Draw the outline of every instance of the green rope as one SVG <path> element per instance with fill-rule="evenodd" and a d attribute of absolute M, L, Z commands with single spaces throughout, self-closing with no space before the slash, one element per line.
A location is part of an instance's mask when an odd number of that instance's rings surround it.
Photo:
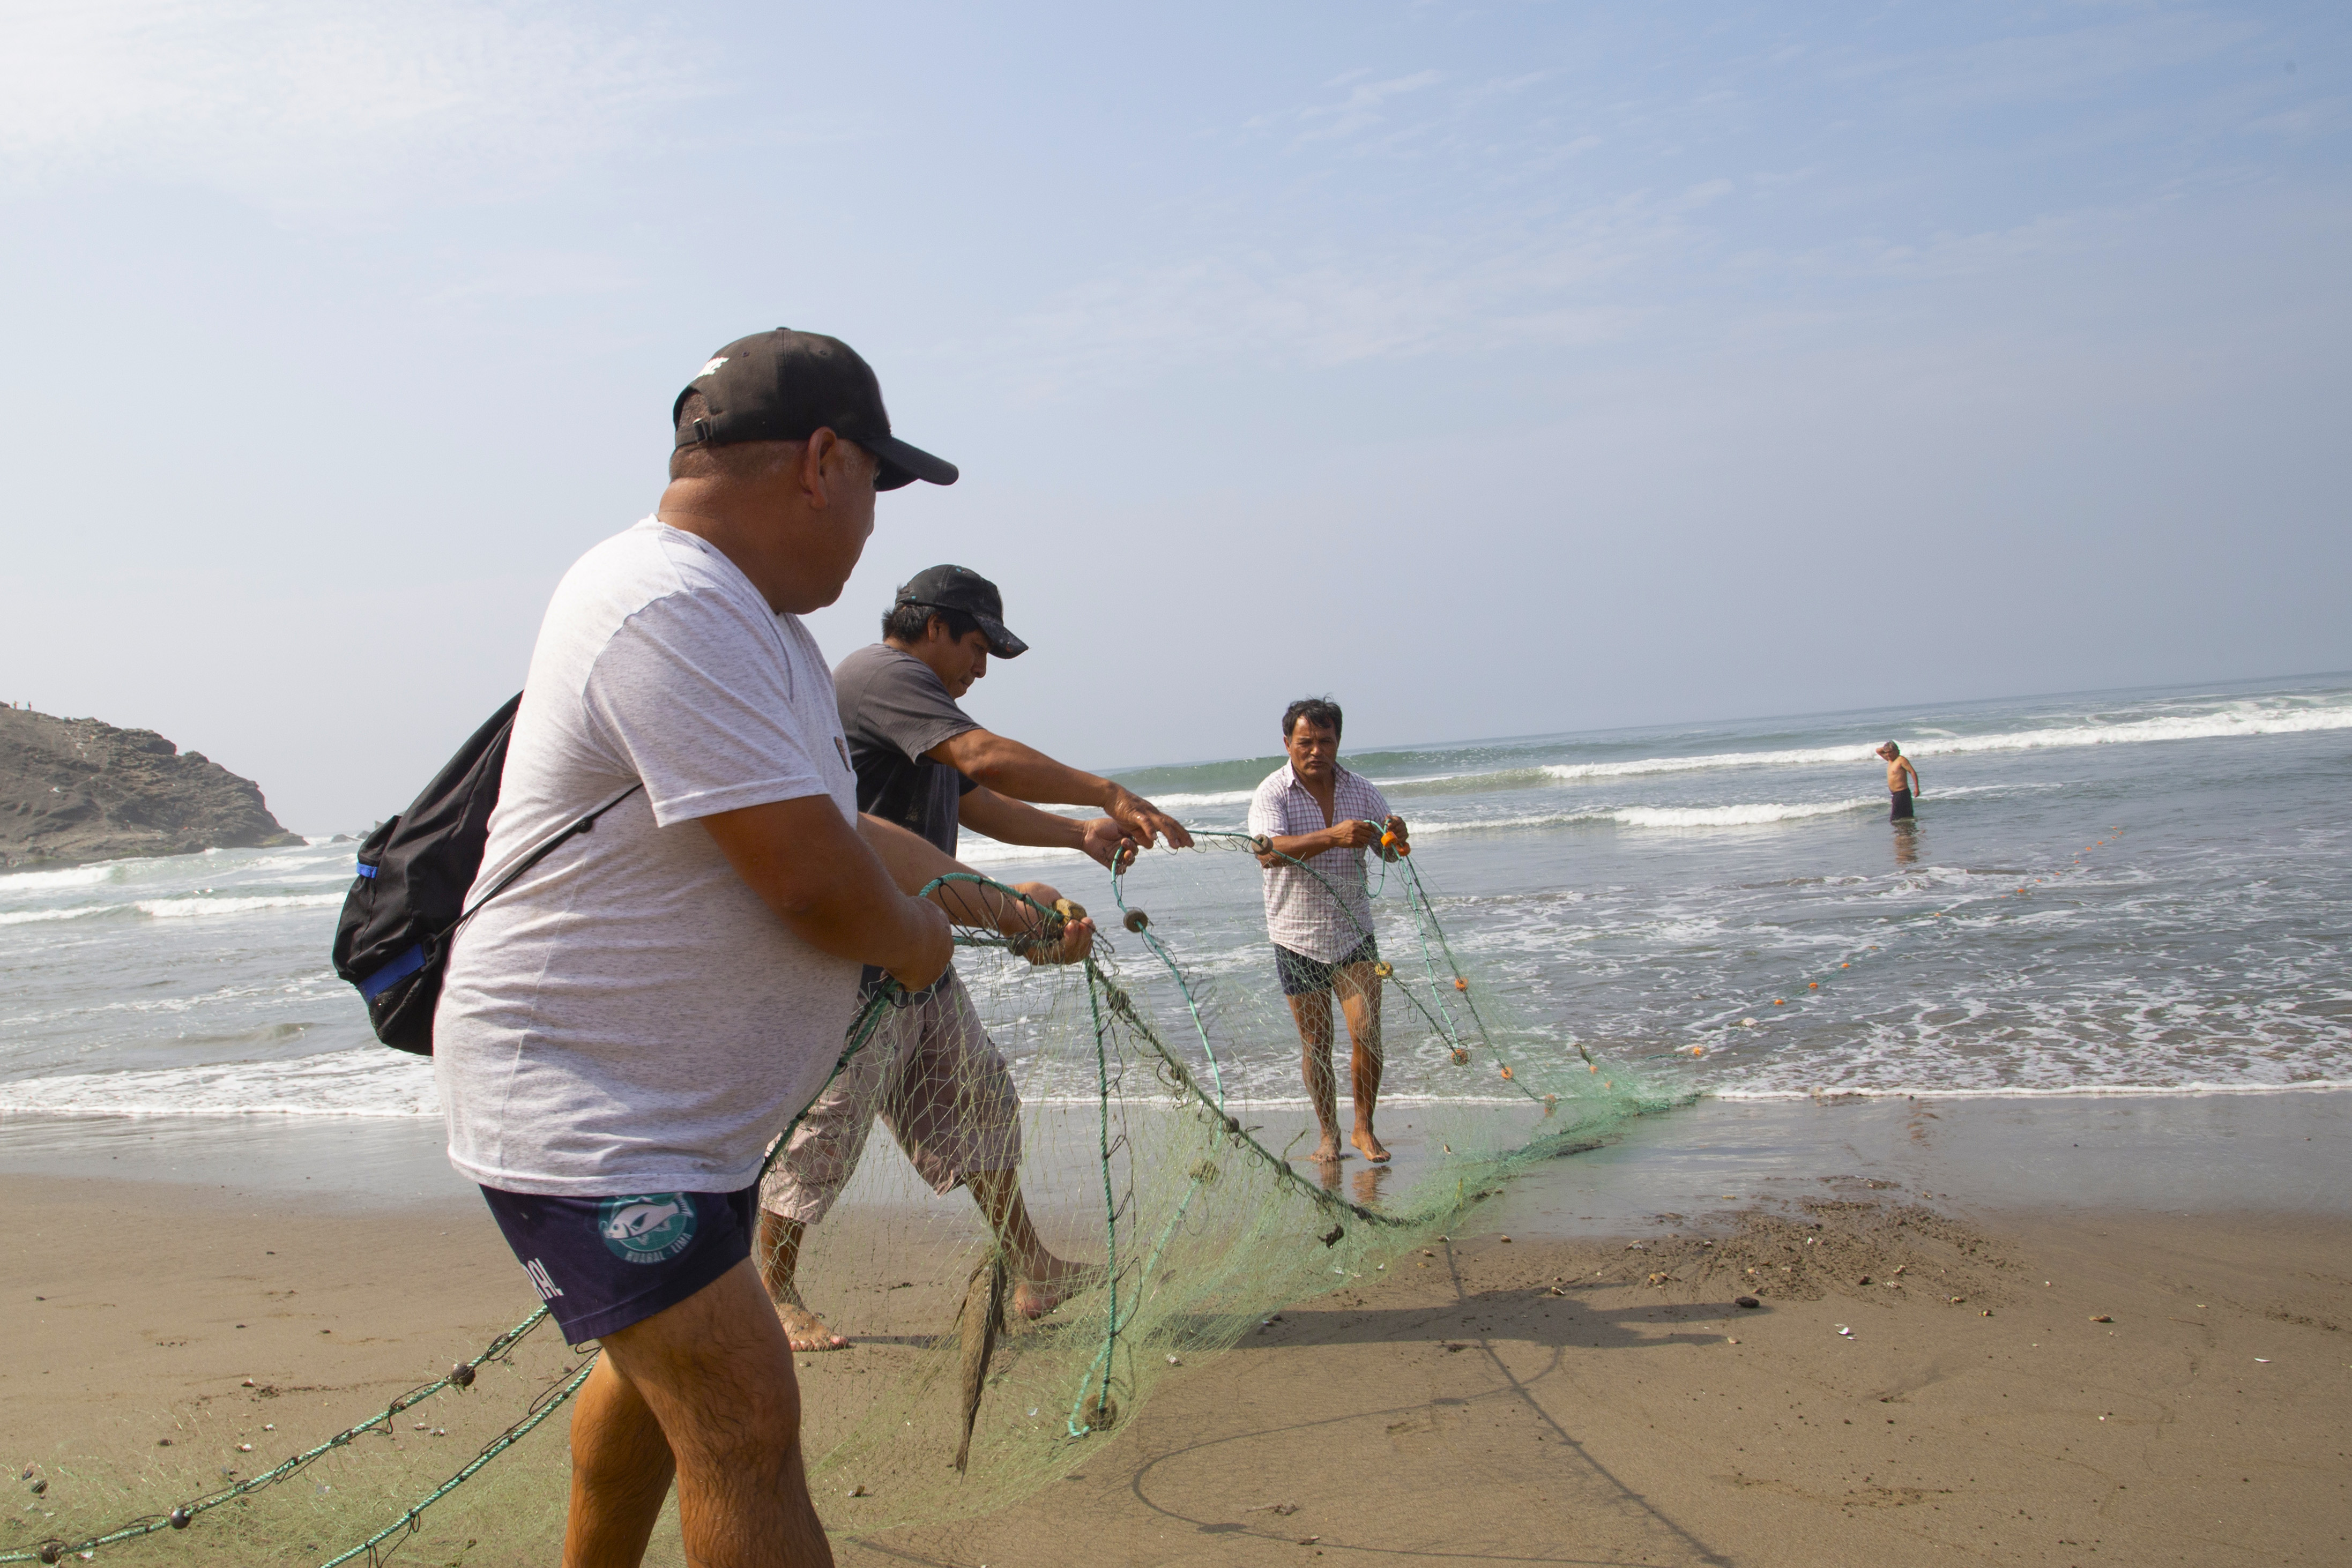
<path fill-rule="evenodd" d="M 1066 1425 L 1071 1437 L 1083 1437 L 1095 1428 L 1077 1422 L 1086 1398 L 1085 1385 L 1092 1382 L 1096 1368 L 1100 1367 L 1103 1380 L 1097 1396 L 1097 1416 L 1108 1409 L 1112 1357 L 1119 1332 L 1117 1250 L 1117 1207 L 1111 1170 L 1108 1102 L 1108 1044 L 1100 1003 L 1092 980 L 1098 971 L 1091 956 L 1087 961 L 1089 1004 L 1093 1021 L 1098 1076 L 1099 1123 L 1098 1144 L 1106 1212 L 1106 1273 L 1108 1296 L 1105 1343 L 1083 1380 Z"/>
<path fill-rule="evenodd" d="M 185 1521 L 289 1478 L 330 1452 L 380 1427 L 390 1436 L 393 1418 L 447 1388 L 469 1386 L 476 1371 L 493 1359 L 500 1359 L 550 1315 L 543 1305 L 512 1327 L 494 1338 L 479 1354 L 452 1368 L 451 1373 L 397 1396 L 381 1411 L 259 1474 L 184 1504 L 173 1511 Z M 0 1564 L 41 1562 L 46 1550 L 56 1547 L 58 1556 L 91 1551 L 174 1527 L 172 1514 L 146 1516 L 103 1533 L 73 1542 L 53 1539 L 31 1547 L 0 1551 Z"/>

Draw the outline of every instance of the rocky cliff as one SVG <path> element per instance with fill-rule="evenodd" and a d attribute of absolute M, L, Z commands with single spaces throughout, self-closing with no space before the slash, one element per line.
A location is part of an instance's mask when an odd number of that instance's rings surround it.
<path fill-rule="evenodd" d="M 121 729 L 91 718 L 66 719 L 23 709 L 0 709 L 0 868 L 58 866 L 113 858 L 197 852 L 210 847 L 260 847 L 304 841 L 283 828 L 267 809 L 258 786 L 149 730 Z"/>

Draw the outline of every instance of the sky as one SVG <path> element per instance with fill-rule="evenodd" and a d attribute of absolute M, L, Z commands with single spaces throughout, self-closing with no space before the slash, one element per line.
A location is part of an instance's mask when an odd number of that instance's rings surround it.
<path fill-rule="evenodd" d="M 0 94 L 0 698 L 154 729 L 257 780 L 288 826 L 326 833 L 390 815 L 521 678 L 548 593 L 574 558 L 651 510 L 665 476 L 671 399 L 719 344 L 778 324 L 838 334 L 876 365 L 898 434 L 961 465 L 959 485 L 893 491 L 844 599 L 809 622 L 834 659 L 871 639 L 895 584 L 940 560 L 994 578 L 1031 653 L 996 664 L 965 704 L 982 724 L 1094 768 L 1271 753 L 1290 697 L 1337 695 L 1356 747 L 2351 668 L 2352 10 L 2324 4 L 1439 5 L 697 6 L 7 0 Z"/>

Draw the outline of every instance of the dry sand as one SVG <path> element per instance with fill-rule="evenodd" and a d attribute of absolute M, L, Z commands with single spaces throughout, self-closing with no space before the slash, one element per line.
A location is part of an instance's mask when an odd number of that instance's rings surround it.
<path fill-rule="evenodd" d="M 845 1563 L 1242 1563 L 1329 1561 L 1664 1563 L 2343 1563 L 2352 1549 L 2352 1222 L 2312 1214 L 1985 1213 L 1857 1179 L 1619 1237 L 1466 1238 L 1290 1312 L 1234 1352 L 1178 1377 L 1075 1475 L 987 1519 L 838 1544 Z M 359 1211 L 207 1186 L 0 1176 L 10 1227 L 0 1303 L 0 1460 L 11 1465 L 0 1551 L 165 1505 L 228 1469 L 250 1475 L 432 1376 L 530 1310 L 533 1299 L 478 1204 L 445 1201 Z M 248 1508 L 100 1554 L 118 1562 L 312 1562 L 353 1542 L 465 1458 L 576 1358 L 542 1333 L 465 1396 L 444 1395 Z M 435 1513 L 400 1561 L 484 1564 L 551 1562 L 562 1416 Z M 856 1351 L 803 1359 L 808 1400 L 861 1375 Z"/>

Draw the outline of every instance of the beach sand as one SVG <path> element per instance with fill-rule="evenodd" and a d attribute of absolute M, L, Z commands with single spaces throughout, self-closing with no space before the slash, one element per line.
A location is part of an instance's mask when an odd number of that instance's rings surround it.
<path fill-rule="evenodd" d="M 985 1518 L 836 1542 L 845 1563 L 1244 1563 L 1311 1561 L 1670 1563 L 2334 1563 L 2352 1559 L 2352 1222 L 2331 1203 L 2217 1201 L 2274 1188 L 2284 1145 L 2251 1163 L 2271 1176 L 2170 1214 L 2132 1201 L 2013 1204 L 2014 1160 L 1954 1159 L 1921 1176 L 1872 1143 L 1922 1110 L 1815 1113 L 1839 1134 L 1798 1139 L 1696 1204 L 1628 1219 L 1628 1171 L 1669 1192 L 1735 1167 L 1716 1157 L 1579 1166 L 1521 1181 L 1479 1228 L 1293 1309 L 1233 1352 L 1181 1373 L 1070 1477 Z M 213 1164 L 163 1162 L 179 1179 L 129 1180 L 19 1157 L 0 1163 L 0 1199 L 12 1216 L 0 1305 L 0 1460 L 50 1482 L 41 1496 L 16 1478 L 0 1511 L 0 1551 L 165 1506 L 231 1469 L 249 1476 L 445 1370 L 535 1304 L 478 1200 L 436 1176 L 310 1190 L 220 1154 Z M 100 1562 L 315 1562 L 381 1526 L 580 1361 L 541 1332 L 465 1394 L 443 1394 L 251 1503 L 100 1554 Z M 566 1416 L 560 1415 L 432 1513 L 400 1561 L 491 1564 L 552 1562 Z M 2235 1113 L 2267 1124 L 2293 1118 L 2311 1191 L 2336 1191 L 2344 1095 L 2332 1103 Z M 2045 1145 L 2084 1112 L 1941 1106 L 1938 1137 L 2014 1115 Z M 821 1410 L 863 1375 L 858 1351 L 803 1358 L 806 1400 Z M 832 1487 L 818 1500 L 830 1522 L 853 1529 L 858 1503 Z M 676 1558 L 667 1525 L 652 1561 Z"/>

